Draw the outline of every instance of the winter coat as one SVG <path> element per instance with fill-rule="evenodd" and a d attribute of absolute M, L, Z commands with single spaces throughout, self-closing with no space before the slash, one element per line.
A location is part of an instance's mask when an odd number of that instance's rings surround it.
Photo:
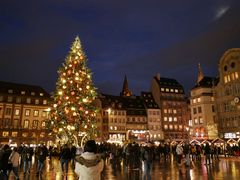
<path fill-rule="evenodd" d="M 19 163 L 19 160 L 20 156 L 18 152 L 14 151 L 13 151 L 9 158 L 13 165 L 13 167 L 18 167 Z"/>
<path fill-rule="evenodd" d="M 103 169 L 104 165 L 103 161 L 101 158 L 101 156 L 94 153 L 89 152 L 85 152 L 80 155 L 82 156 L 77 156 L 76 159 L 75 173 L 79 176 L 79 180 L 100 180 L 101 178 L 101 173 Z"/>

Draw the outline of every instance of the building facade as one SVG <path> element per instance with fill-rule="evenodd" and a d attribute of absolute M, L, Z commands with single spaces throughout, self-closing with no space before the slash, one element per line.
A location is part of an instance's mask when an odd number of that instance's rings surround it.
<path fill-rule="evenodd" d="M 217 82 L 217 78 L 204 76 L 201 67 L 199 63 L 198 68 L 198 77 L 196 85 L 191 89 L 190 94 L 190 99 L 191 119 L 189 123 L 190 129 L 190 137 L 193 139 L 214 139 L 218 137 L 217 125 L 216 120 L 215 100 L 214 97 L 213 88 L 216 84 Z"/>
<path fill-rule="evenodd" d="M 188 133 L 188 124 L 190 117 L 190 112 L 189 112 L 187 100 L 186 100 L 183 87 L 174 79 L 160 77 L 160 74 L 159 74 L 153 78 L 151 85 L 151 91 L 153 95 L 154 99 L 158 105 L 161 111 L 161 123 L 163 128 L 164 138 L 165 139 L 171 141 L 179 141 L 186 140 L 189 138 Z"/>
<path fill-rule="evenodd" d="M 218 68 L 219 72 L 219 83 L 214 87 L 215 101 L 217 113 L 217 119 L 219 134 L 220 138 L 239 138 L 240 136 L 240 79 L 240 48 L 234 48 L 226 51 L 221 58 L 219 62 Z"/>
<path fill-rule="evenodd" d="M 38 86 L 20 84 L 5 82 L 0 81 L 0 143 L 5 144 L 5 143 L 18 145 L 22 143 L 31 144 L 37 144 L 41 142 L 47 142 L 50 138 L 45 132 L 45 121 L 48 117 L 48 113 L 49 109 L 48 103 L 50 99 L 50 96 L 45 90 Z"/>

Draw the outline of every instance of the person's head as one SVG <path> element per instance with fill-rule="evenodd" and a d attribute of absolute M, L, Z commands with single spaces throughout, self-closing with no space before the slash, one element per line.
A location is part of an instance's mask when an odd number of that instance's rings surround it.
<path fill-rule="evenodd" d="M 88 140 L 85 145 L 84 148 L 84 152 L 91 152 L 96 153 L 97 151 L 97 146 L 95 141 L 93 140 Z"/>

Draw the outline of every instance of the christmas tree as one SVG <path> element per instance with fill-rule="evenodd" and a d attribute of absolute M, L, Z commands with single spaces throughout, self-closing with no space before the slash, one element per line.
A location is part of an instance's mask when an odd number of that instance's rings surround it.
<path fill-rule="evenodd" d="M 96 96 L 96 89 L 93 84 L 92 79 L 92 74 L 90 70 L 86 67 L 87 57 L 83 51 L 79 37 L 76 37 L 62 67 L 59 68 L 58 72 L 59 76 L 56 83 L 56 89 L 53 95 L 53 100 L 52 107 L 50 113 L 50 120 L 45 124 L 48 131 L 56 135 L 59 140 L 70 143 L 76 142 L 77 138 L 79 142 L 79 137 L 87 137 L 86 139 L 94 138 L 96 135 L 96 118 L 97 109 L 94 103 Z"/>

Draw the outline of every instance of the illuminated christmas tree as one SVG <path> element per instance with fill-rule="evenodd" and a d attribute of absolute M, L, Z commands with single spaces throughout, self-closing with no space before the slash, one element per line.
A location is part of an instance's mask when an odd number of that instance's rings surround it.
<path fill-rule="evenodd" d="M 46 123 L 46 128 L 54 134 L 61 140 L 71 143 L 80 137 L 87 137 L 87 139 L 96 137 L 96 118 L 97 109 L 94 103 L 96 96 L 96 89 L 93 84 L 92 79 L 92 74 L 90 70 L 86 67 L 87 57 L 83 51 L 79 37 L 76 37 L 68 54 L 62 66 L 58 71 L 59 76 L 56 83 L 56 89 L 53 96 L 53 102 L 50 114 L 51 119 Z"/>

